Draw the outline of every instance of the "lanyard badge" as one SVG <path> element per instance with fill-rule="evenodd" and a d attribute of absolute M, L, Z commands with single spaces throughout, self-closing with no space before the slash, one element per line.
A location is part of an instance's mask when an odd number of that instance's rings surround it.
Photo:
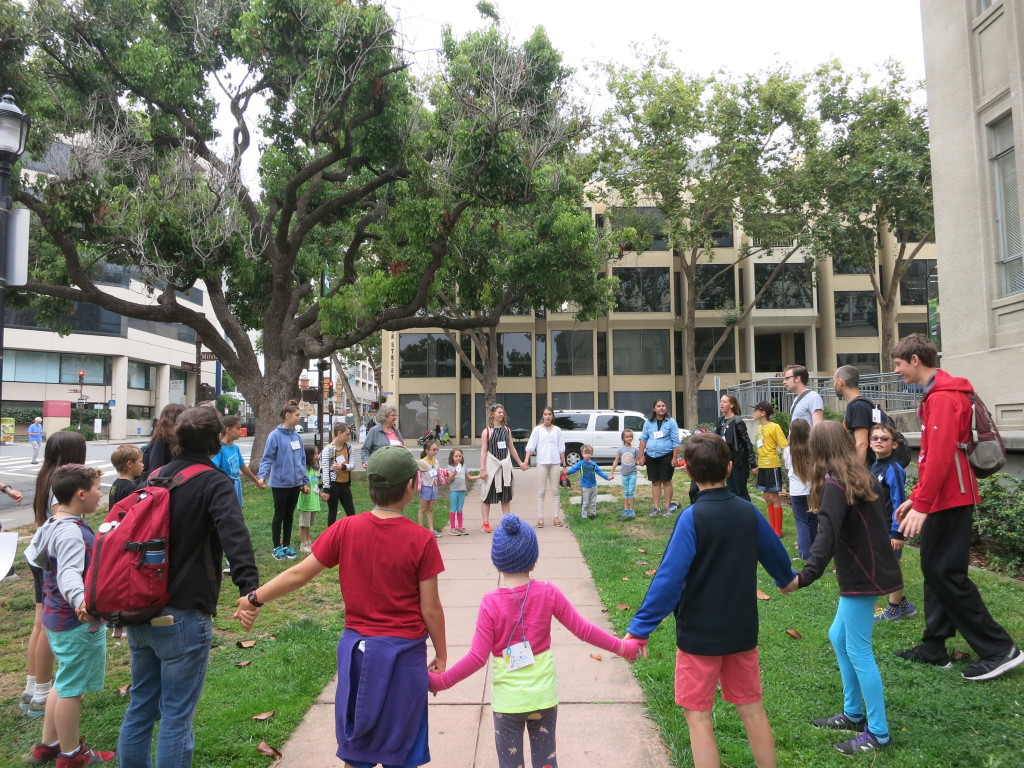
<path fill-rule="evenodd" d="M 513 671 L 531 665 L 535 661 L 530 644 L 526 638 L 523 617 L 526 602 L 532 580 L 527 585 L 526 594 L 521 602 L 513 589 L 512 592 L 513 596 L 516 600 L 519 607 L 519 617 L 510 634 L 508 645 L 503 653 L 503 658 L 507 671 Z M 521 641 L 513 644 L 512 641 L 516 635 L 517 628 L 521 633 Z"/>

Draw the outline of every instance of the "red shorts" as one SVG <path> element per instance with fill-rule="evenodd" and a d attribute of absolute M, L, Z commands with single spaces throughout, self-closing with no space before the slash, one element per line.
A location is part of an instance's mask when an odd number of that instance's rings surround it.
<path fill-rule="evenodd" d="M 687 710 L 706 711 L 712 710 L 716 689 L 720 683 L 723 700 L 735 704 L 753 703 L 762 700 L 762 692 L 758 648 L 747 651 L 723 656 L 704 656 L 685 653 L 677 649 L 675 676 L 675 702 Z"/>

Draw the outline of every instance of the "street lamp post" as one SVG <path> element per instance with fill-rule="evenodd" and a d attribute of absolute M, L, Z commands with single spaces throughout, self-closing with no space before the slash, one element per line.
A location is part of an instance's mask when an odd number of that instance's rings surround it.
<path fill-rule="evenodd" d="M 0 410 L 2 410 L 3 397 L 2 390 L 3 385 L 4 333 L 5 318 L 4 314 L 8 269 L 8 223 L 13 202 L 10 196 L 10 180 L 13 166 L 24 153 L 30 124 L 30 120 L 17 106 L 10 90 L 0 100 Z"/>

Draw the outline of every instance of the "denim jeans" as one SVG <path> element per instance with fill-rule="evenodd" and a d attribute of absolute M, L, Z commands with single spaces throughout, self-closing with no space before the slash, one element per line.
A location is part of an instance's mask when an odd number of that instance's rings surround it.
<path fill-rule="evenodd" d="M 194 750 L 193 721 L 204 683 L 212 640 L 212 622 L 210 616 L 200 611 L 165 607 L 161 614 L 175 617 L 173 626 L 155 627 L 148 624 L 128 627 L 128 640 L 131 656 L 131 678 L 130 702 L 121 727 L 118 748 L 118 760 L 121 768 L 150 768 L 154 724 L 159 720 L 160 724 L 156 748 L 155 768 L 189 768 Z"/>
<path fill-rule="evenodd" d="M 808 496 L 791 496 L 791 503 L 793 515 L 796 525 L 799 558 L 806 561 L 809 557 L 811 548 L 816 538 L 818 525 L 817 515 L 809 512 Z"/>

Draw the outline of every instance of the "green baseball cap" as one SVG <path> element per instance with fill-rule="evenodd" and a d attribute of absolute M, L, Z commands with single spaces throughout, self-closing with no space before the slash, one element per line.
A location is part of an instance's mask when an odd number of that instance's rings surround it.
<path fill-rule="evenodd" d="M 427 471 L 431 468 L 426 462 L 416 459 L 408 449 L 400 446 L 391 446 L 378 449 L 371 456 L 367 465 L 367 476 L 370 487 L 389 488 L 405 484 L 420 471 Z"/>

